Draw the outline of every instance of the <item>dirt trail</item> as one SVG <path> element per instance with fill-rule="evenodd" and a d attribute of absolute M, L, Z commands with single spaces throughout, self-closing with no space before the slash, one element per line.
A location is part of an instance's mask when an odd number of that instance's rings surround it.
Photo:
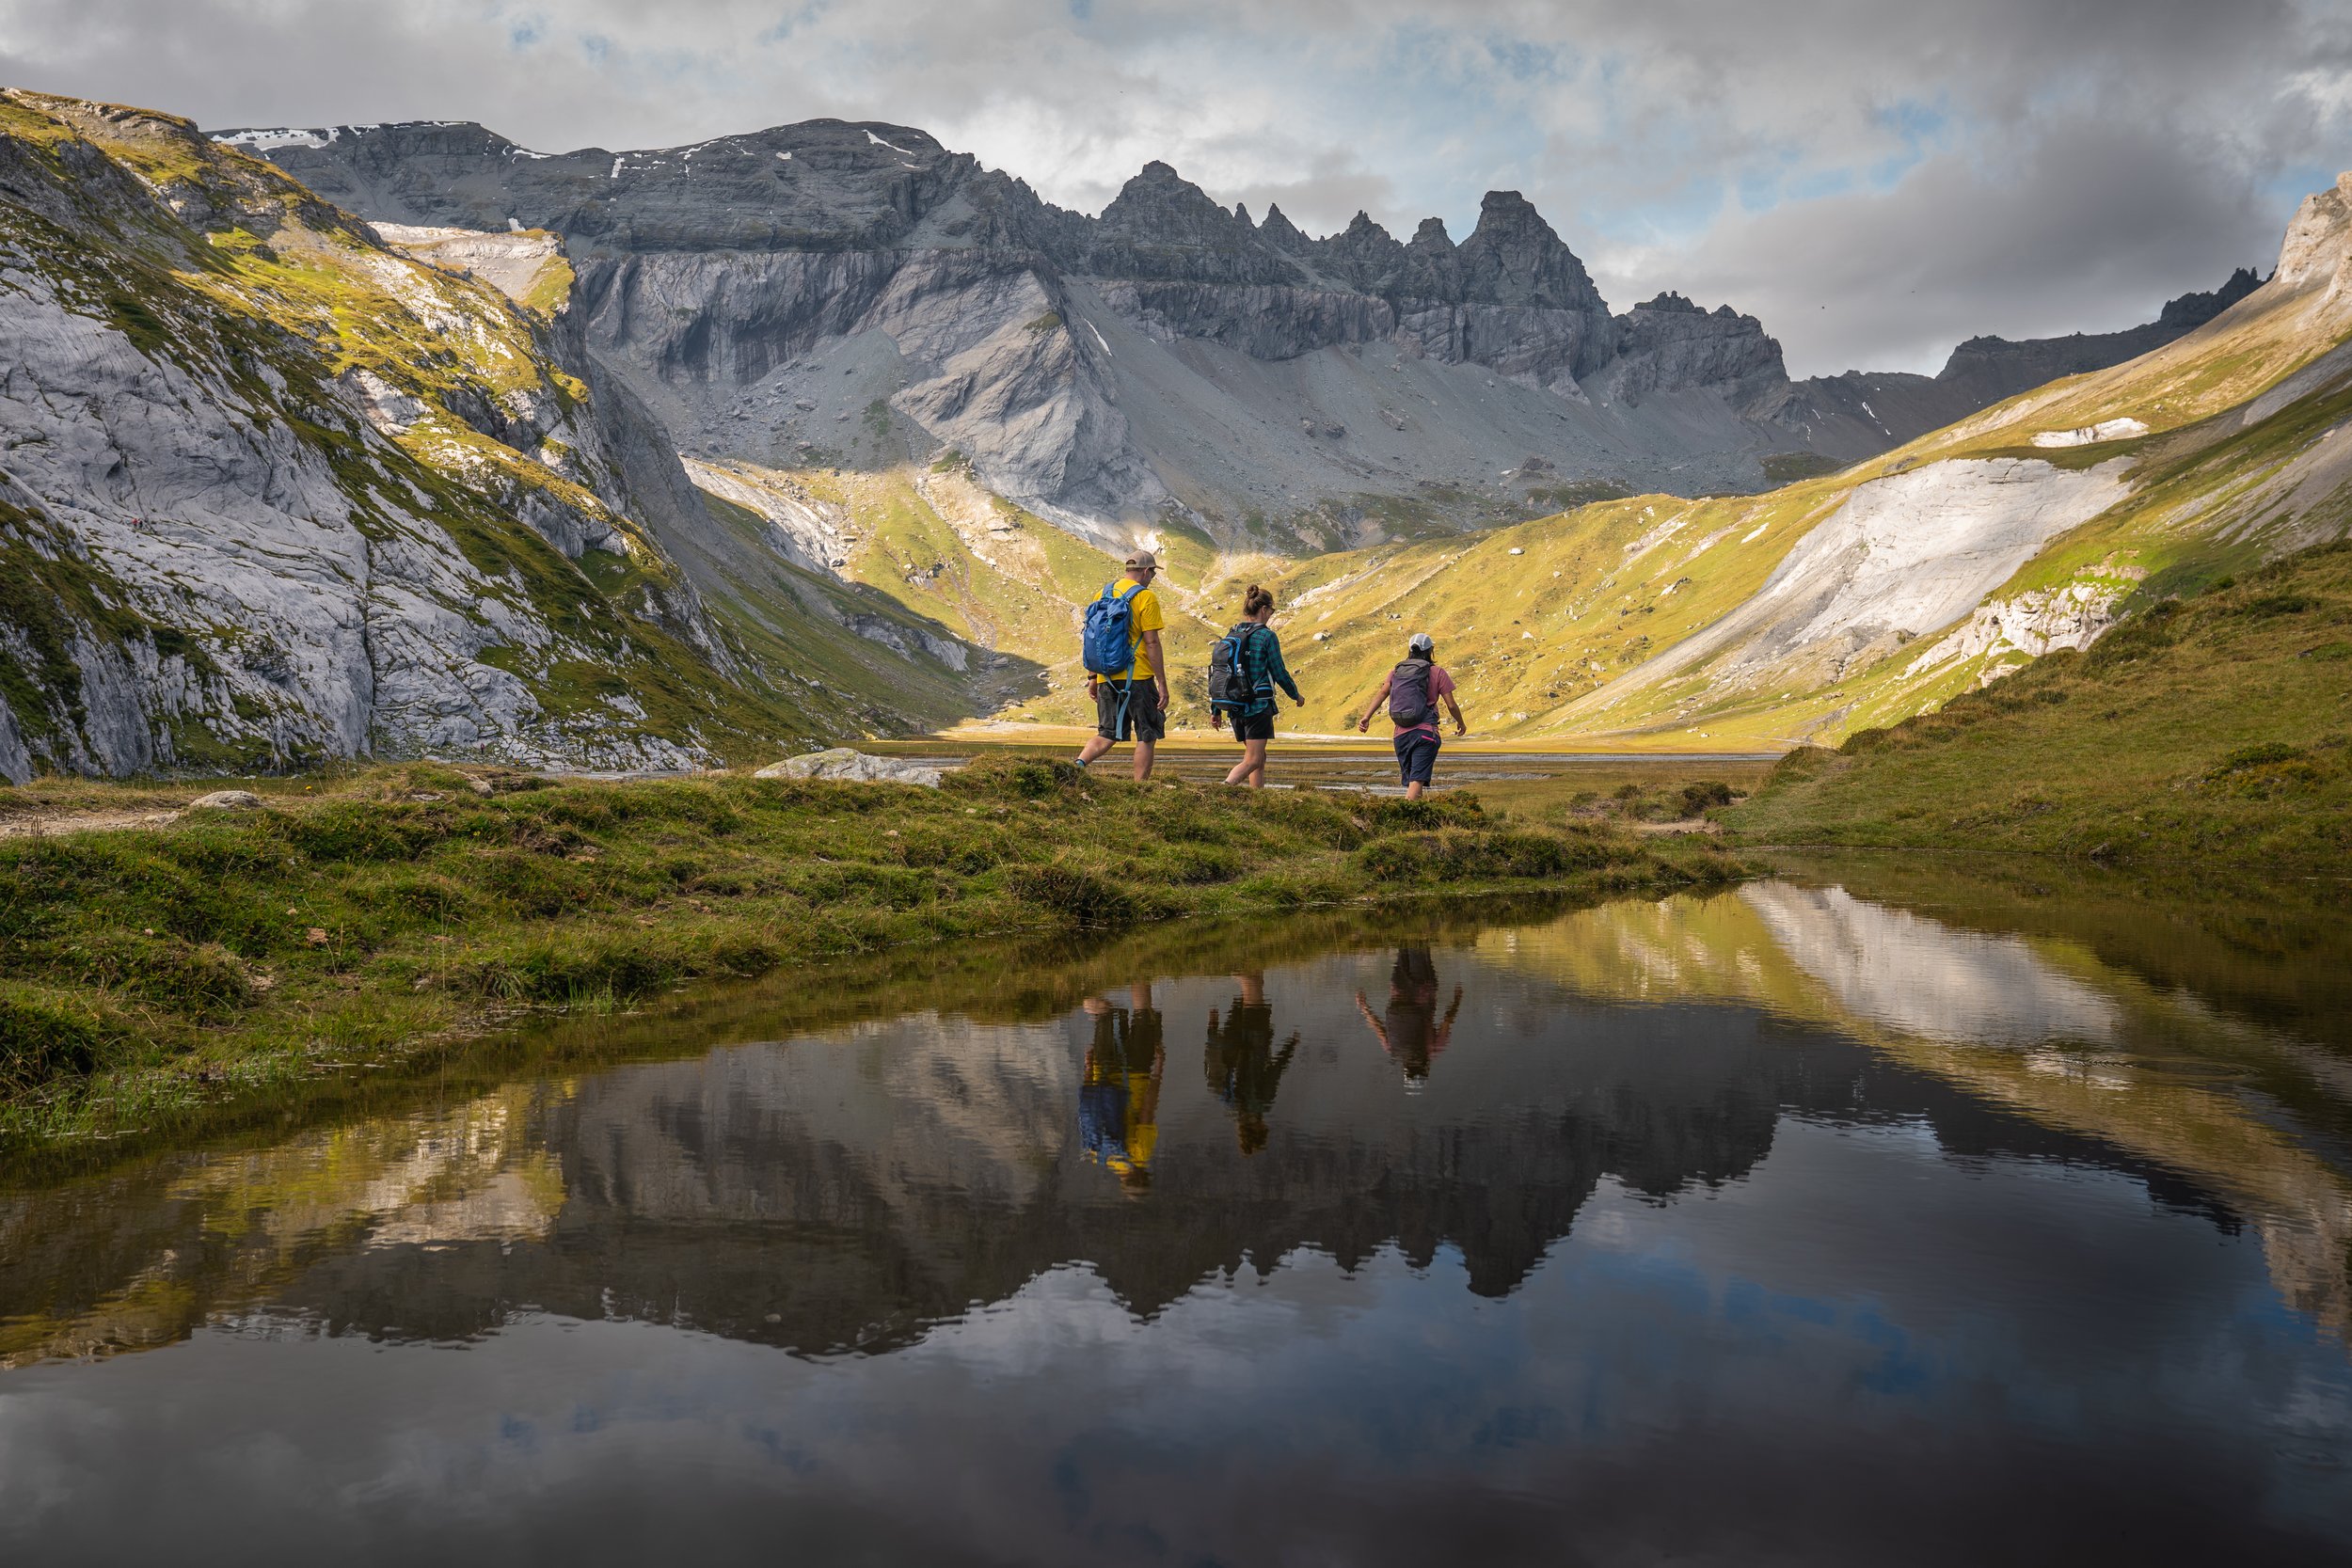
<path fill-rule="evenodd" d="M 134 828 L 157 828 L 176 820 L 183 813 L 171 808 L 95 812 L 38 808 L 27 812 L 0 815 L 0 839 L 49 836 L 86 832 Z"/>

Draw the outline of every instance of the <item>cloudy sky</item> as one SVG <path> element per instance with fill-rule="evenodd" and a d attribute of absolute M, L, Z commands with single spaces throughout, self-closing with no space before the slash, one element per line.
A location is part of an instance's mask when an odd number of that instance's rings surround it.
<path fill-rule="evenodd" d="M 1093 212 L 1148 158 L 1164 158 L 1223 200 L 1279 204 L 1312 233 L 1338 228 L 1361 207 L 1403 236 L 1432 213 L 1462 238 L 1486 188 L 1518 187 L 1537 202 L 1621 308 L 1665 287 L 1756 313 L 1781 339 L 1795 374 L 1858 367 L 1933 370 L 1958 338 L 2108 329 L 2148 319 L 2168 294 L 2217 285 L 2233 265 L 2269 262 L 2296 201 L 2352 165 L 2352 0 L 0 0 L 0 80 L 174 110 L 209 126 L 473 119 L 541 150 L 663 146 L 820 115 L 910 123 L 1025 178 L 1051 200 Z"/>

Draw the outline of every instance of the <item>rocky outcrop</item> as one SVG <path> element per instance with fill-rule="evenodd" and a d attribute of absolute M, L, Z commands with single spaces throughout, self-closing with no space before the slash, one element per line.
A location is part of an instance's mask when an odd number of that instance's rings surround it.
<path fill-rule="evenodd" d="M 210 143 L 170 117 L 15 92 L 0 103 L 0 773 L 280 768 L 353 756 L 438 752 L 549 767 L 667 768 L 689 764 L 746 721 L 780 735 L 821 724 L 731 680 L 739 666 L 662 538 L 709 521 L 666 436 L 591 355 L 563 295 L 560 246 L 548 234 L 465 239 L 483 269 L 509 268 L 517 286 L 556 285 L 541 307 L 526 308 L 437 259 L 420 262 L 264 165 Z"/>
<path fill-rule="evenodd" d="M 943 775 L 942 768 L 901 758 L 879 756 L 846 748 L 835 748 L 788 758 L 757 769 L 754 776 L 762 779 L 785 779 L 854 783 L 886 783 L 938 788 Z"/>
<path fill-rule="evenodd" d="M 1595 387 L 1633 406 L 1660 394 L 1696 389 L 1714 392 L 1734 407 L 1743 407 L 1787 385 L 1780 349 L 1756 318 L 1736 313 L 1726 305 L 1709 313 L 1677 293 L 1662 293 L 1615 319 L 1614 354 Z"/>

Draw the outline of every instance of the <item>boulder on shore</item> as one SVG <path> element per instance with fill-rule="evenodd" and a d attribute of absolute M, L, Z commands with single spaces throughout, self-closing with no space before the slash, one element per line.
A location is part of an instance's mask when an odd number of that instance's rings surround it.
<path fill-rule="evenodd" d="M 263 803 L 260 797 L 249 791 L 232 789 L 214 792 L 200 797 L 190 802 L 188 810 L 209 810 L 244 811 L 260 809 Z"/>
<path fill-rule="evenodd" d="M 897 783 L 936 788 L 940 784 L 943 769 L 902 759 L 871 755 L 846 748 L 836 748 L 788 758 L 756 770 L 755 777 L 764 779 L 784 778 L 870 783 Z"/>

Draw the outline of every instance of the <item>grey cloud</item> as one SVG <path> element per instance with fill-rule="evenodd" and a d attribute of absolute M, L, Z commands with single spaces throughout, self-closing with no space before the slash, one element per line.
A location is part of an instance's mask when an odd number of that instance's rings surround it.
<path fill-rule="evenodd" d="M 2237 265 L 2266 266 L 2275 254 L 2286 214 L 2226 166 L 2187 159 L 2125 130 L 2091 122 L 2057 126 L 2017 163 L 1988 166 L 1957 153 L 1931 160 L 1888 192 L 1842 196 L 1722 221 L 1687 247 L 1605 257 L 1597 264 L 1604 290 L 1628 296 L 1671 283 L 1708 304 L 1725 299 L 1760 317 L 1784 341 L 1793 374 L 1824 373 L 1851 368 L 1936 370 L 1955 341 L 1982 331 L 2014 338 L 2115 329 L 2150 320 L 2165 298 L 2191 288 L 2214 288 Z"/>
<path fill-rule="evenodd" d="M 1957 337 L 2121 325 L 2271 247 L 2292 198 L 2272 190 L 2283 176 L 2352 165 L 2352 16 L 2342 0 L 1791 0 L 1767 7 L 1729 0 L 1104 0 L 1081 16 L 1060 0 L 0 0 L 0 74 L 18 84 L 170 108 L 211 125 L 435 118 L 479 119 L 534 148 L 662 146 L 821 114 L 910 122 L 1027 179 L 1052 200 L 1097 209 L 1145 159 L 1165 157 L 1224 201 L 1276 202 L 1314 232 L 1339 227 L 1360 206 L 1398 232 L 1435 212 L 1458 232 L 1488 185 L 1522 188 L 1591 262 L 1619 305 L 1665 286 L 1760 314 L 1801 370 L 1935 363 Z"/>

